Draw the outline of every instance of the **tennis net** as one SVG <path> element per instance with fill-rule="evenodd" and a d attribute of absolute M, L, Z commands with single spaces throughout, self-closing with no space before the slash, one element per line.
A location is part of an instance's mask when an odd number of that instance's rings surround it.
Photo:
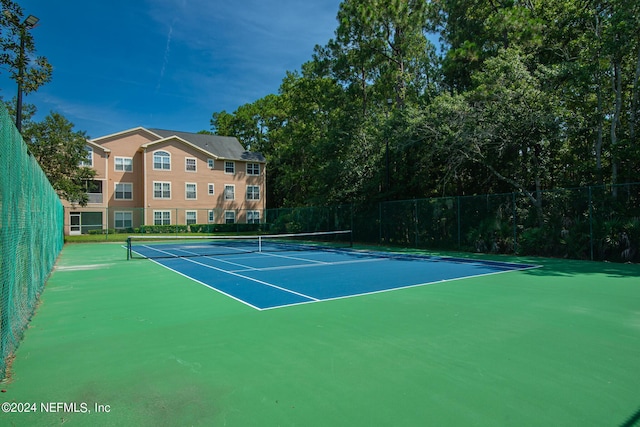
<path fill-rule="evenodd" d="M 352 247 L 352 230 L 341 230 L 339 231 L 288 234 L 264 235 L 214 236 L 129 236 L 127 240 L 127 259 L 142 258 L 173 258 L 207 256 L 220 256 L 246 253 L 288 251 L 317 250 L 331 250 Z"/>

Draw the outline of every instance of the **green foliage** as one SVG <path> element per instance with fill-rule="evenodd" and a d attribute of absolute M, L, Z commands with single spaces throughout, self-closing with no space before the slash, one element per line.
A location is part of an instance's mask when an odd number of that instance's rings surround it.
<path fill-rule="evenodd" d="M 130 228 L 124 229 L 113 229 L 109 228 L 111 229 L 98 229 L 88 230 L 87 234 L 92 235 L 102 235 L 121 234 L 125 234 L 140 233 L 139 229 Z"/>
<path fill-rule="evenodd" d="M 164 234 L 187 233 L 189 230 L 189 226 L 185 225 L 145 225 L 139 228 L 139 232 L 142 234 Z"/>
<path fill-rule="evenodd" d="M 635 218 L 625 219 L 615 218 L 603 221 L 597 221 L 595 225 L 596 244 L 595 246 L 596 256 L 601 259 L 618 262 L 634 261 L 638 255 L 638 242 L 640 242 L 640 218 L 634 217 Z"/>
<path fill-rule="evenodd" d="M 542 193 L 544 189 L 637 181 L 640 171 L 640 5 L 630 0 L 578 3 L 568 0 L 548 0 L 480 2 L 468 0 L 420 1 L 345 0 L 340 6 L 335 38 L 315 48 L 312 60 L 302 65 L 300 71 L 287 73 L 278 93 L 241 107 L 233 113 L 213 113 L 212 130 L 238 136 L 246 146 L 263 151 L 269 163 L 268 206 L 322 205 L 348 202 L 363 203 L 439 196 L 513 192 L 522 193 L 536 210 L 528 215 L 531 227 L 545 228 Z M 569 252 L 584 253 L 584 239 L 572 234 L 561 239 Z M 526 237 L 534 245 L 538 238 L 560 239 L 557 228 Z M 428 37 L 435 31 L 444 45 L 439 58 Z"/>
<path fill-rule="evenodd" d="M 95 176 L 95 169 L 79 166 L 86 157 L 86 150 L 87 138 L 84 132 L 73 130 L 74 125 L 59 113 L 52 112 L 40 123 L 31 123 L 23 129 L 23 137 L 27 143 L 30 151 L 38 161 L 53 187 L 62 198 L 79 204 L 83 206 L 88 202 L 88 198 L 85 184 Z"/>
<path fill-rule="evenodd" d="M 23 9 L 16 2 L 9 0 L 2 0 L 2 12 L 0 16 L 0 45 L 1 49 L 0 58 L 0 64 L 3 69 L 7 69 L 11 78 L 17 83 L 21 83 L 23 92 L 27 94 L 35 91 L 41 86 L 51 80 L 52 72 L 52 66 L 44 56 L 36 56 L 35 43 L 30 29 L 25 26 Z M 21 47 L 21 38 L 23 43 L 24 51 Z"/>
<path fill-rule="evenodd" d="M 234 223 L 232 224 L 193 224 L 188 226 L 188 231 L 191 233 L 203 233 L 207 234 L 216 233 L 231 233 L 262 232 L 268 226 L 265 224 L 254 224 Z M 145 231 L 146 233 L 146 226 Z"/>

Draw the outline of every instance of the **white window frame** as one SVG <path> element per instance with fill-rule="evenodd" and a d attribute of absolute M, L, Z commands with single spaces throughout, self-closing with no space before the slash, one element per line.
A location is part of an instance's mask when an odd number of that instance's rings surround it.
<path fill-rule="evenodd" d="M 224 197 L 225 200 L 235 200 L 235 185 L 231 184 L 225 184 Z M 231 197 L 228 196 L 231 195 Z"/>
<path fill-rule="evenodd" d="M 155 151 L 153 154 L 153 170 L 156 170 L 171 171 L 171 153 L 168 152 L 163 150 L 158 150 L 160 151 Z M 156 161 L 156 156 L 159 156 L 161 158 L 160 167 L 156 167 L 157 162 Z M 164 159 L 168 159 L 168 163 L 166 166 L 168 166 L 169 167 L 165 167 L 165 162 Z"/>
<path fill-rule="evenodd" d="M 196 158 L 186 157 L 185 160 L 185 172 L 194 173 L 198 172 L 197 171 L 197 160 Z M 190 169 L 190 163 L 192 160 L 192 169 Z"/>
<path fill-rule="evenodd" d="M 215 195 L 215 184 L 213 183 L 208 183 L 208 195 Z"/>
<path fill-rule="evenodd" d="M 114 200 L 133 200 L 133 183 L 123 182 L 118 183 L 114 183 Z M 126 197 L 126 193 L 130 193 L 130 197 Z M 121 193 L 122 197 L 117 196 Z M 118 189 L 119 186 L 124 188 Z M 129 191 L 126 190 L 128 186 Z"/>
<path fill-rule="evenodd" d="M 208 223 L 214 223 L 215 221 L 215 211 L 213 210 L 208 210 Z"/>
<path fill-rule="evenodd" d="M 260 199 L 260 186 L 254 185 L 248 185 L 246 188 L 246 200 L 249 201 L 259 201 Z"/>
<path fill-rule="evenodd" d="M 156 199 L 171 200 L 171 182 L 163 181 L 154 181 L 153 184 L 153 199 Z M 160 196 L 159 198 L 156 194 L 156 185 L 160 185 Z M 168 197 L 165 197 L 165 185 L 168 185 Z"/>
<path fill-rule="evenodd" d="M 225 161 L 224 166 L 224 170 L 225 174 L 229 174 L 231 175 L 235 174 L 235 162 L 231 161 Z"/>
<path fill-rule="evenodd" d="M 114 170 L 118 172 L 124 172 L 128 173 L 133 172 L 133 158 L 129 157 L 115 157 L 114 160 Z"/>
<path fill-rule="evenodd" d="M 93 167 L 93 149 L 91 146 L 87 145 L 84 148 L 86 152 L 85 158 L 80 161 L 79 164 L 80 167 Z"/>
<path fill-rule="evenodd" d="M 225 210 L 224 214 L 225 224 L 235 224 L 236 222 L 236 212 L 233 210 Z"/>
<path fill-rule="evenodd" d="M 126 229 L 133 228 L 133 211 L 114 211 L 114 229 Z M 123 224 L 119 227 L 118 225 L 119 220 Z M 128 222 L 129 225 L 125 224 Z M 117 217 L 121 217 L 120 219 Z M 128 219 L 126 218 L 128 215 Z"/>
<path fill-rule="evenodd" d="M 246 166 L 246 171 L 247 175 L 252 176 L 259 176 L 260 174 L 260 164 L 258 163 L 247 163 Z"/>
<path fill-rule="evenodd" d="M 215 165 L 215 160 L 210 158 L 207 159 L 207 164 L 209 169 L 214 169 Z"/>
<path fill-rule="evenodd" d="M 246 213 L 247 217 L 246 219 L 248 224 L 259 224 L 260 222 L 260 211 L 258 210 L 248 210 Z"/>
<path fill-rule="evenodd" d="M 185 211 L 185 224 L 188 225 L 197 224 L 197 210 L 189 210 Z M 193 215 L 193 218 L 189 218 L 189 215 Z"/>
<path fill-rule="evenodd" d="M 197 200 L 197 183 L 194 183 L 189 182 L 185 183 L 185 200 Z M 193 191 L 191 192 L 189 190 L 190 185 L 191 186 L 193 187 Z M 193 197 L 189 197 L 190 193 L 194 193 L 193 194 Z"/>
<path fill-rule="evenodd" d="M 155 210 L 154 209 L 153 214 L 154 225 L 171 225 L 171 211 L 169 210 Z M 160 223 L 157 223 L 157 215 L 160 214 Z M 166 224 L 165 221 L 169 221 Z"/>

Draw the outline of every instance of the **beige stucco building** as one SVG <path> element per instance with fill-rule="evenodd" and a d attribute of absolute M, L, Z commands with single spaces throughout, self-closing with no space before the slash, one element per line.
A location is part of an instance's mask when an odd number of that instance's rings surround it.
<path fill-rule="evenodd" d="M 65 200 L 65 233 L 72 235 L 96 230 L 133 231 L 142 226 L 241 223 L 259 223 L 263 218 L 265 206 L 266 160 L 260 153 L 246 151 L 236 138 L 139 127 L 88 141 L 86 165 L 97 171 L 94 180 L 86 185 L 90 201 L 85 208 Z"/>

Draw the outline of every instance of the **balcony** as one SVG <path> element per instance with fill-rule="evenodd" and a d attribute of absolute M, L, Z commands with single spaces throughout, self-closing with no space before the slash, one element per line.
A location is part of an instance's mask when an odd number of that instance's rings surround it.
<path fill-rule="evenodd" d="M 88 204 L 104 204 L 103 180 L 87 180 L 85 184 L 86 193 L 88 197 Z"/>
<path fill-rule="evenodd" d="M 102 204 L 103 202 L 103 194 L 101 193 L 87 193 L 88 197 L 88 204 Z"/>

